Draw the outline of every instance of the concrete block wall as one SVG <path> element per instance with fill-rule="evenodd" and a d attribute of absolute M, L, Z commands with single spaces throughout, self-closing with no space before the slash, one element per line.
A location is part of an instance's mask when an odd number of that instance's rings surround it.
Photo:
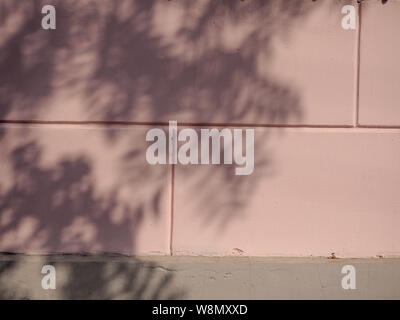
<path fill-rule="evenodd" d="M 360 2 L 340 0 L 198 1 L 97 1 L 93 0 L 35 1 L 18 1 L 3 0 L 0 7 L 0 251 L 35 253 L 70 252 L 106 252 L 144 255 L 165 254 L 188 255 L 312 256 L 366 257 L 400 255 L 400 111 L 399 51 L 400 1 L 365 0 Z M 235 176 L 233 165 L 151 165 L 146 162 L 146 131 L 157 127 L 166 130 L 169 120 L 176 120 L 182 126 L 196 128 L 255 128 L 255 169 L 251 176 Z M 57 30 L 42 30 L 41 6 L 54 3 L 57 11 Z M 341 28 L 344 5 L 355 6 L 356 30 Z"/>

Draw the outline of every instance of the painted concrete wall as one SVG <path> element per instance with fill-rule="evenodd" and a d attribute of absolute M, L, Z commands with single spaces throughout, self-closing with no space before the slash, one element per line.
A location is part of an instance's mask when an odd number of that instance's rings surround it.
<path fill-rule="evenodd" d="M 327 256 L 331 254 L 346 257 L 396 256 L 400 254 L 400 113 L 399 53 L 400 1 L 363 0 L 360 5 L 355 1 L 328 0 L 212 1 L 97 1 L 93 0 L 35 1 L 1 0 L 0 10 L 0 251 L 38 253 L 61 252 L 115 252 L 131 254 L 298 256 Z M 232 165 L 151 165 L 146 162 L 146 131 L 156 127 L 167 129 L 169 119 L 193 128 L 255 128 L 255 169 L 251 176 L 236 176 Z M 57 30 L 41 30 L 41 6 L 54 3 L 57 11 Z M 344 30 L 341 25 L 343 5 L 356 7 L 356 30 Z"/>

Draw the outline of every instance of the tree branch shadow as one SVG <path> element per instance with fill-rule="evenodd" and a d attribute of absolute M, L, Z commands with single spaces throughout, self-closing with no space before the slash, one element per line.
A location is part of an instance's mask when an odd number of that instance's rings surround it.
<path fill-rule="evenodd" d="M 302 102 L 297 90 L 259 69 L 273 56 L 273 40 L 276 34 L 289 34 L 298 21 L 306 18 L 316 5 L 306 0 L 277 1 L 154 1 L 95 1 L 91 0 L 45 1 L 57 5 L 57 29 L 53 31 L 40 30 L 42 0 L 16 1 L 4 0 L 0 5 L 0 30 L 5 33 L 0 42 L 0 119 L 4 121 L 93 121 L 110 123 L 117 122 L 149 122 L 165 124 L 169 119 L 187 123 L 223 124 L 284 124 L 303 118 Z M 82 147 L 79 154 L 66 152 L 50 166 L 43 164 L 43 158 L 51 151 L 42 138 L 36 138 L 34 126 L 24 126 L 16 139 L 12 126 L 2 125 L 0 129 L 0 143 L 4 146 L 3 167 L 9 177 L 0 184 L 0 245 L 11 252 L 19 252 L 23 248 L 35 251 L 59 252 L 66 249 L 71 252 L 111 251 L 119 246 L 124 249 L 128 240 L 130 254 L 136 253 L 137 237 L 149 213 L 159 220 L 165 205 L 163 175 L 144 164 L 147 144 L 133 140 L 114 165 L 121 173 L 117 184 L 99 195 L 98 186 L 104 182 L 96 180 L 100 154 L 86 152 Z M 257 176 L 250 185 L 243 179 L 233 179 L 233 169 L 229 166 L 220 166 L 218 182 L 208 189 L 200 188 L 216 173 L 212 170 L 198 172 L 194 168 L 188 177 L 199 205 L 203 207 L 205 225 L 217 224 L 221 231 L 234 219 L 244 214 L 246 206 L 246 193 L 256 189 L 258 179 L 269 172 L 274 160 L 267 151 L 268 134 L 259 132 L 256 142 L 256 152 L 264 155 L 256 164 Z M 147 274 L 138 279 L 138 268 L 124 264 L 119 265 L 111 273 L 86 262 L 73 269 L 71 279 L 78 279 L 81 273 L 91 273 L 90 278 L 71 283 L 63 289 L 66 298 L 90 298 L 94 292 L 111 299 L 103 286 L 110 278 L 123 277 L 128 286 L 122 286 L 118 295 L 130 298 L 142 298 L 151 279 L 153 265 L 145 266 Z M 183 297 L 183 293 L 163 293 L 174 278 L 169 275 L 162 278 L 150 296 L 154 298 Z M 110 149 L 125 139 L 126 130 L 109 130 L 105 128 L 102 133 L 104 142 Z M 137 193 L 135 200 L 121 200 L 119 195 L 126 186 L 133 186 Z M 13 264 L 5 264 L 0 271 L 0 279 L 7 269 L 14 268 Z M 226 185 L 229 189 L 224 198 L 216 196 Z M 116 206 L 121 217 L 116 224 L 113 217 Z M 141 188 L 148 190 L 149 197 L 141 199 Z M 107 246 L 111 236 L 114 248 Z"/>

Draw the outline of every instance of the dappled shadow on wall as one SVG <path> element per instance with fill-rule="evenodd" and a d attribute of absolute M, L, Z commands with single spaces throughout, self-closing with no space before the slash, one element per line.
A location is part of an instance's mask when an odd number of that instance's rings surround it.
<path fill-rule="evenodd" d="M 42 1 L 20 1 L 6 0 L 1 3 L 0 29 L 3 35 L 0 40 L 0 116 L 1 120 L 164 122 L 171 120 L 188 123 L 286 123 L 302 117 L 302 102 L 296 89 L 269 74 L 267 65 L 273 54 L 273 39 L 278 34 L 290 35 L 297 21 L 305 19 L 316 7 L 313 1 L 171 1 L 100 1 L 90 0 L 46 1 L 46 5 L 54 2 L 57 9 L 57 30 L 40 29 Z M 48 126 L 20 126 L 2 125 L 0 132 L 2 175 L 0 190 L 0 246 L 2 251 L 63 252 L 108 252 L 139 253 L 144 243 L 152 243 L 147 252 L 168 253 L 166 220 L 170 180 L 170 167 L 153 167 L 146 163 L 145 127 L 111 127 L 81 128 L 66 126 L 61 129 Z M 234 167 L 218 166 L 218 178 L 207 188 L 196 188 L 207 183 L 215 173 L 214 169 L 200 171 L 193 168 L 186 178 L 192 182 L 197 201 L 202 207 L 204 225 L 217 225 L 222 232 L 231 219 L 245 215 L 247 198 L 243 195 L 257 187 L 257 180 L 269 172 L 274 157 L 268 152 L 267 143 L 270 137 L 266 130 L 260 130 L 256 137 L 256 174 L 249 184 L 245 177 L 234 178 Z M 217 196 L 227 185 L 229 189 L 222 198 Z M 117 272 L 130 273 L 124 269 Z"/>
<path fill-rule="evenodd" d="M 14 256 L 2 256 L 0 263 L 0 299 L 66 299 L 70 300 L 79 299 L 100 299 L 104 300 L 113 299 L 184 299 L 187 294 L 186 290 L 180 287 L 175 281 L 173 270 L 165 270 L 152 262 L 138 259 L 125 259 L 121 257 L 110 256 L 106 259 L 101 260 L 95 257 L 79 257 L 78 261 L 75 257 L 66 255 L 49 257 L 43 256 L 30 258 L 18 255 Z M 44 290 L 41 286 L 44 275 L 40 273 L 41 267 L 52 265 L 56 271 L 56 290 Z M 28 272 L 36 269 L 37 272 Z"/>

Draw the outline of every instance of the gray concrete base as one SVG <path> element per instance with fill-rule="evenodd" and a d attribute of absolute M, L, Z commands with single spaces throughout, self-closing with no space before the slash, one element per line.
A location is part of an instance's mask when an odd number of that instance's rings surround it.
<path fill-rule="evenodd" d="M 198 257 L 171 257 L 167 256 L 133 257 L 102 255 L 85 256 L 73 255 L 32 256 L 0 254 L 0 299 L 7 299 L 400 299 L 400 259 L 342 259 L 306 258 Z M 343 289 L 341 283 L 344 276 L 341 272 L 344 265 L 353 265 L 356 271 L 356 289 Z M 43 265 L 53 265 L 56 271 L 56 289 L 42 289 L 42 280 L 45 275 L 41 273 Z"/>

